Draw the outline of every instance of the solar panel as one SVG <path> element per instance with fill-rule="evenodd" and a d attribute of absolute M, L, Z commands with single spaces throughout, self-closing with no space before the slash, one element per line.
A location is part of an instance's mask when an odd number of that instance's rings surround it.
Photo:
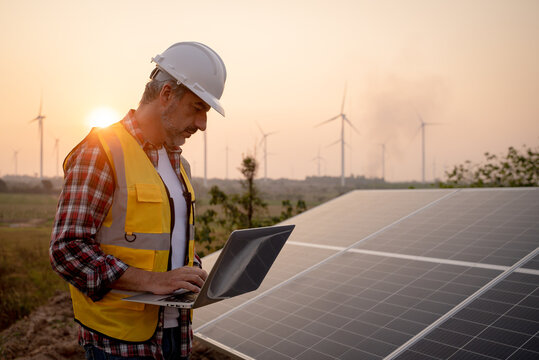
<path fill-rule="evenodd" d="M 356 191 L 337 198 L 321 206 L 309 210 L 294 218 L 282 223 L 285 224 L 295 223 L 296 227 L 287 243 L 302 242 L 321 245 L 321 247 L 308 249 L 285 245 L 262 285 L 259 291 L 205 307 L 203 311 L 196 311 L 193 326 L 196 328 L 232 309 L 268 289 L 277 283 L 284 281 L 333 255 L 342 249 L 335 246 L 347 246 L 354 243 L 359 239 L 375 232 L 391 224 L 406 215 L 454 192 L 454 190 L 419 190 L 413 193 L 405 190 L 390 190 L 376 191 Z M 209 272 L 217 257 L 215 253 L 203 259 L 203 266 Z M 351 222 L 355 224 L 352 231 L 346 232 Z"/>
<path fill-rule="evenodd" d="M 465 358 L 484 359 L 496 358 L 501 359 L 539 359 L 539 284 L 537 275 L 513 273 L 479 297 L 467 306 L 413 345 L 396 359 L 416 359 L 422 357 L 450 359 L 449 358 L 461 359 Z"/>
<path fill-rule="evenodd" d="M 500 271 L 407 260 L 345 252 L 299 278 L 282 286 L 256 301 L 241 307 L 227 317 L 204 327 L 200 333 L 234 348 L 256 359 L 294 358 L 298 359 L 322 355 L 338 358 L 379 358 L 387 355 L 496 276 Z M 230 321 L 238 324 L 247 324 L 246 328 L 231 335 L 227 329 Z M 272 340 L 279 336 L 280 340 L 267 342 L 269 333 Z"/>
<path fill-rule="evenodd" d="M 304 256 L 305 250 L 296 246 L 285 245 L 264 280 L 258 291 L 249 293 L 217 303 L 203 307 L 203 310 L 195 310 L 196 315 L 193 319 L 193 327 L 196 328 L 243 303 L 253 297 L 257 294 L 273 287 L 285 281 L 308 268 L 322 261 L 336 252 L 332 250 L 320 249 L 315 248 L 309 250 L 309 256 Z M 205 257 L 202 262 L 204 267 L 209 272 L 213 263 L 217 259 L 215 255 L 206 261 Z"/>
<path fill-rule="evenodd" d="M 355 191 L 335 199 L 321 206 L 316 207 L 292 219 L 286 220 L 283 224 L 295 223 L 296 227 L 289 241 L 293 241 L 336 246 L 348 246 L 407 215 L 456 191 L 454 190 L 422 190 L 415 192 L 403 190 L 375 190 L 371 191 Z"/>
<path fill-rule="evenodd" d="M 277 359 L 380 359 L 389 355 L 412 359 L 481 358 L 499 346 L 484 350 L 494 337 L 503 334 L 513 335 L 511 344 L 504 344 L 502 355 L 516 347 L 513 356 L 537 355 L 537 303 L 530 307 L 528 302 L 537 300 L 539 281 L 539 257 L 534 258 L 522 268 L 515 269 L 510 267 L 539 246 L 539 193 L 536 189 L 482 189 L 476 190 L 403 191 L 356 191 L 298 216 L 285 223 L 296 223 L 296 229 L 278 259 L 282 261 L 269 274 L 263 289 L 247 296 L 218 303 L 213 309 L 196 311 L 195 319 L 202 316 L 203 320 L 195 325 L 195 336 L 240 358 Z M 520 326 L 528 326 L 527 338 L 521 336 Z M 493 278 L 500 282 L 490 289 Z M 435 346 L 450 334 L 450 339 Z M 503 311 L 509 305 L 515 309 Z M 489 324 L 496 315 L 499 319 Z"/>
<path fill-rule="evenodd" d="M 539 234 L 539 191 L 515 189 L 506 190 L 492 189 L 470 190 L 464 189 L 398 224 L 387 231 L 360 244 L 357 248 L 430 257 L 510 266 L 531 251 L 537 246 L 537 234 Z"/>

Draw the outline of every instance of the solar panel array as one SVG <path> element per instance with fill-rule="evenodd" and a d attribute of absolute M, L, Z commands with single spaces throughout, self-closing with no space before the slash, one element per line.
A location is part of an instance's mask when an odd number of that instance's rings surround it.
<path fill-rule="evenodd" d="M 378 359 L 386 358 L 411 359 L 504 359 L 539 358 L 539 256 L 532 256 L 539 245 L 539 188 L 522 189 L 475 189 L 355 191 L 286 221 L 296 224 L 296 228 L 261 287 L 258 291 L 202 308 L 195 312 L 195 337 L 238 358 L 273 359 Z M 532 259 L 520 266 L 526 256 Z"/>

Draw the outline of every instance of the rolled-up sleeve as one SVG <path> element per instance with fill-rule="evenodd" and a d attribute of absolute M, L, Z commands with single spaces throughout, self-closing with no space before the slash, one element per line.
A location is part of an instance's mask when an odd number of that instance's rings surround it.
<path fill-rule="evenodd" d="M 63 278 L 93 300 L 98 301 L 110 291 L 110 285 L 120 278 L 129 266 L 114 256 L 105 254 L 95 240 L 95 236 L 106 216 L 111 206 L 114 192 L 114 180 L 111 168 L 101 147 L 97 144 L 89 142 L 84 142 L 73 151 L 67 162 L 63 189 L 60 195 L 52 233 L 49 252 L 52 268 Z"/>

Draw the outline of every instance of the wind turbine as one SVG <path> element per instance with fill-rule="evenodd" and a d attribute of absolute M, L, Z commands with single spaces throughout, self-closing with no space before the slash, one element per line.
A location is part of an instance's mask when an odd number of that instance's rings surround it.
<path fill-rule="evenodd" d="M 418 118 L 420 122 L 420 126 L 419 129 L 421 130 L 422 146 L 422 182 L 425 183 L 425 128 L 426 126 L 435 125 L 441 125 L 442 123 L 431 122 L 429 123 L 423 121 L 423 119 L 419 113 L 417 113 Z"/>
<path fill-rule="evenodd" d="M 320 156 L 320 147 L 318 150 L 318 155 L 314 158 L 311 160 L 315 161 L 315 160 L 317 161 L 318 171 L 318 177 L 322 176 L 321 175 L 321 170 L 320 164 L 321 166 L 321 161 L 325 159 L 324 158 Z"/>
<path fill-rule="evenodd" d="M 260 143 L 263 143 L 264 145 L 264 180 L 267 180 L 267 137 L 276 133 L 277 133 L 277 131 L 266 133 L 262 130 L 261 126 L 260 126 L 257 121 L 256 123 L 259 129 L 263 136 Z"/>
<path fill-rule="evenodd" d="M 42 100 L 43 96 L 41 95 L 40 99 L 40 103 L 39 112 L 38 116 L 29 122 L 39 121 L 38 122 L 38 126 L 40 138 L 40 178 L 43 179 L 43 119 L 45 119 L 45 117 L 42 113 Z"/>
<path fill-rule="evenodd" d="M 333 121 L 341 117 L 341 140 L 340 138 L 341 146 L 341 186 L 345 186 L 345 171 L 344 167 L 345 161 L 345 143 L 344 134 L 345 122 L 355 130 L 359 134 L 358 130 L 357 130 L 344 113 L 344 107 L 346 95 L 346 85 L 345 88 L 341 108 L 341 110 L 339 114 L 323 122 L 316 125 L 315 127 L 318 127 L 322 125 Z M 330 145 L 340 142 L 338 140 Z"/>

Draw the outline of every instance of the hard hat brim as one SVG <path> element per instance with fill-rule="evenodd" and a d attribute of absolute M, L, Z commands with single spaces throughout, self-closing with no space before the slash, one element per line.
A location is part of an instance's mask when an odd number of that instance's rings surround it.
<path fill-rule="evenodd" d="M 225 117 L 225 113 L 224 109 L 217 98 L 216 98 L 207 92 L 197 84 L 196 83 L 192 85 L 187 84 L 183 83 L 184 87 L 185 86 L 204 101 L 206 103 L 210 106 L 216 111 L 224 117 Z"/>

